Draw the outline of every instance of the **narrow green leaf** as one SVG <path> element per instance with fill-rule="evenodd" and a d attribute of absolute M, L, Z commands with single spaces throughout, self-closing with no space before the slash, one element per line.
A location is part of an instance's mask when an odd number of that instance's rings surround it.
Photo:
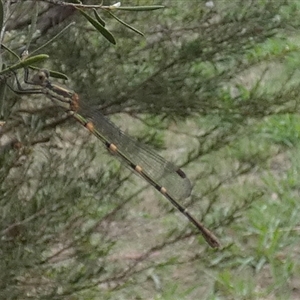
<path fill-rule="evenodd" d="M 1 0 L 0 1 L 0 32 L 2 30 L 3 24 L 4 15 L 3 4 Z"/>
<path fill-rule="evenodd" d="M 12 50 L 3 44 L 1 44 L 1 47 L 7 51 L 18 59 L 20 59 L 20 56 L 17 54 Z"/>
<path fill-rule="evenodd" d="M 3 118 L 5 114 L 4 112 L 5 110 L 4 106 L 5 104 L 5 99 L 6 83 L 5 78 L 2 79 L 4 80 L 0 80 L 0 118 Z M 6 67 L 5 66 L 3 63 L 2 68 L 2 69 Z"/>
<path fill-rule="evenodd" d="M 26 67 L 32 64 L 40 62 L 45 60 L 49 58 L 49 55 L 45 54 L 40 54 L 38 55 L 26 58 L 24 60 L 20 61 L 20 64 L 23 66 L 21 67 Z"/>
<path fill-rule="evenodd" d="M 5 103 L 5 99 L 6 87 L 6 83 L 7 82 L 3 81 L 1 82 L 0 83 L 0 115 L 1 119 L 5 114 L 4 111 L 5 111 L 4 107 Z"/>
<path fill-rule="evenodd" d="M 55 40 L 57 39 L 63 34 L 72 26 L 76 23 L 74 22 L 73 22 L 69 24 L 53 37 L 51 39 L 47 40 L 47 42 L 46 43 L 42 45 L 38 48 L 31 52 L 30 55 L 32 55 L 32 54 L 37 52 L 46 47 L 50 44 Z"/>
<path fill-rule="evenodd" d="M 115 45 L 116 43 L 115 39 L 111 33 L 102 26 L 99 22 L 92 18 L 82 10 L 81 9 L 77 9 L 100 33 L 110 42 Z"/>
<path fill-rule="evenodd" d="M 101 24 L 104 28 L 106 24 L 104 20 L 101 18 L 96 9 L 93 9 L 95 17 L 100 24 Z"/>
<path fill-rule="evenodd" d="M 67 77 L 68 76 L 60 72 L 49 70 L 47 68 L 47 70 L 49 73 L 50 77 L 56 78 L 58 79 L 69 80 L 69 78 Z M 37 71 L 41 69 L 42 68 L 39 68 L 34 66 L 30 66 L 28 67 L 32 70 L 36 70 Z"/>
<path fill-rule="evenodd" d="M 130 25 L 126 23 L 120 19 L 115 15 L 111 12 L 109 10 L 109 14 L 119 22 L 128 28 L 137 33 L 141 35 L 142 36 L 144 36 L 144 34 L 140 31 Z"/>
<path fill-rule="evenodd" d="M 117 7 L 113 7 L 111 6 L 110 10 L 118 10 L 135 11 L 148 11 L 160 9 L 165 8 L 165 6 L 160 5 L 157 5 L 153 6 L 147 6 L 131 7 L 121 7 L 123 6 Z"/>
<path fill-rule="evenodd" d="M 39 5 L 36 3 L 34 3 L 34 7 L 31 14 L 32 15 L 31 20 L 31 24 L 29 30 L 28 37 L 27 35 L 27 40 L 26 49 L 29 49 L 30 44 L 33 38 L 34 34 L 36 30 L 36 26 L 39 12 L 39 9 L 38 11 Z"/>
<path fill-rule="evenodd" d="M 22 68 L 29 67 L 31 64 L 43 61 L 48 58 L 49 58 L 49 56 L 45 54 L 42 54 L 27 58 L 5 69 L 0 72 L 0 75 L 2 75 L 8 72 L 16 70 Z"/>
<path fill-rule="evenodd" d="M 50 77 L 56 78 L 58 79 L 69 80 L 68 76 L 60 72 L 54 71 L 49 70 Z"/>

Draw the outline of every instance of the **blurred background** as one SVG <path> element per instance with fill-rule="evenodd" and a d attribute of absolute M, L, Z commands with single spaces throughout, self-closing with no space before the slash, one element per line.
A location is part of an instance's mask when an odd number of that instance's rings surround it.
<path fill-rule="evenodd" d="M 100 110 L 124 131 L 182 168 L 193 184 L 192 196 L 179 202 L 218 236 L 222 245 L 220 250 L 211 249 L 196 229 L 160 194 L 108 153 L 100 142 L 43 95 L 16 95 L 5 84 L 15 85 L 13 73 L 1 77 L 0 102 L 0 210 L 1 214 L 0 263 L 0 299 L 270 299 L 300 299 L 299 229 L 300 149 L 299 86 L 300 2 L 295 0 L 261 1 L 256 0 L 174 1 L 146 0 L 121 2 L 122 6 L 164 5 L 164 9 L 140 11 L 114 10 L 114 14 L 124 22 L 142 32 L 144 38 L 111 16 L 107 10 L 98 9 L 98 14 L 106 23 L 105 28 L 115 37 L 116 45 L 112 44 L 75 8 L 59 1 L 2 1 L 3 16 L 1 60 L 4 68 L 18 62 L 13 52 L 19 54 L 25 48 L 32 52 L 49 55 L 49 59 L 37 66 L 66 74 L 69 80 L 50 79 L 75 91 L 85 103 Z M 85 8 L 84 12 L 97 19 L 92 9 Z M 24 72 L 19 68 L 16 74 L 21 81 Z M 81 1 L 85 4 L 102 4 L 95 1 Z M 114 1 L 103 1 L 103 5 L 114 5 Z"/>

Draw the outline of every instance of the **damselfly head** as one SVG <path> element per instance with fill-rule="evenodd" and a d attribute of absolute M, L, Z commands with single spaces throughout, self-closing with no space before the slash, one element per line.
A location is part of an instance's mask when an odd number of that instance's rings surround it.
<path fill-rule="evenodd" d="M 44 86 L 46 86 L 48 84 L 49 80 L 49 72 L 46 70 L 41 70 L 39 71 L 33 75 L 32 80 L 33 83 L 37 85 Z"/>

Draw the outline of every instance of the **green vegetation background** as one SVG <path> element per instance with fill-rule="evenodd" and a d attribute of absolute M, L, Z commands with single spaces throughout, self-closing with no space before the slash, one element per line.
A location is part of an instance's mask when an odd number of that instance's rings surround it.
<path fill-rule="evenodd" d="M 21 97 L 1 88 L 1 121 L 7 122 L 1 127 L 0 178 L 1 229 L 0 248 L 0 299 L 255 299 L 299 299 L 300 287 L 299 240 L 299 191 L 300 167 L 299 142 L 300 122 L 299 113 L 299 1 L 226 1 L 156 1 L 124 1 L 121 5 L 166 5 L 165 9 L 143 12 L 117 11 L 116 15 L 145 34 L 144 39 L 99 10 L 108 30 L 113 33 L 117 43 L 114 47 L 78 13 L 73 12 L 63 21 L 48 23 L 49 4 L 40 0 L 35 32 L 31 38 L 31 52 L 48 41 L 71 22 L 76 23 L 41 51 L 51 57 L 43 67 L 65 73 L 70 80 L 62 83 L 76 91 L 85 101 L 99 109 L 126 132 L 154 148 L 166 158 L 175 162 L 185 170 L 193 184 L 192 197 L 181 200 L 188 210 L 217 234 L 223 246 L 219 251 L 210 249 L 194 227 L 157 192 L 145 184 L 105 151 L 100 142 L 40 95 Z M 19 1 L 11 7 L 3 43 L 17 51 L 27 42 L 36 5 L 30 1 Z M 7 64 L 14 64 L 13 58 L 5 52 L 2 59 Z"/>

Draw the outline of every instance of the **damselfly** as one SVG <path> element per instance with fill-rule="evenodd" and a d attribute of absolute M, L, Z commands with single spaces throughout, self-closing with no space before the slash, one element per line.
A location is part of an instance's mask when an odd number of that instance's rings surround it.
<path fill-rule="evenodd" d="M 187 198 L 191 192 L 191 183 L 183 171 L 159 155 L 149 147 L 139 143 L 122 131 L 102 114 L 98 109 L 94 109 L 90 107 L 79 98 L 78 94 L 70 90 L 51 83 L 48 71 L 44 70 L 37 71 L 29 82 L 28 77 L 29 71 L 25 68 L 25 75 L 24 82 L 35 87 L 28 89 L 23 89 L 16 76 L 17 85 L 20 93 L 33 94 L 44 94 L 54 102 L 61 106 L 75 119 L 85 127 L 101 141 L 111 153 L 115 155 L 157 190 L 166 198 L 183 214 L 196 226 L 211 247 L 216 248 L 220 246 L 218 240 L 212 232 L 205 227 L 202 223 L 198 221 L 189 213 L 189 211 L 176 201 Z"/>

